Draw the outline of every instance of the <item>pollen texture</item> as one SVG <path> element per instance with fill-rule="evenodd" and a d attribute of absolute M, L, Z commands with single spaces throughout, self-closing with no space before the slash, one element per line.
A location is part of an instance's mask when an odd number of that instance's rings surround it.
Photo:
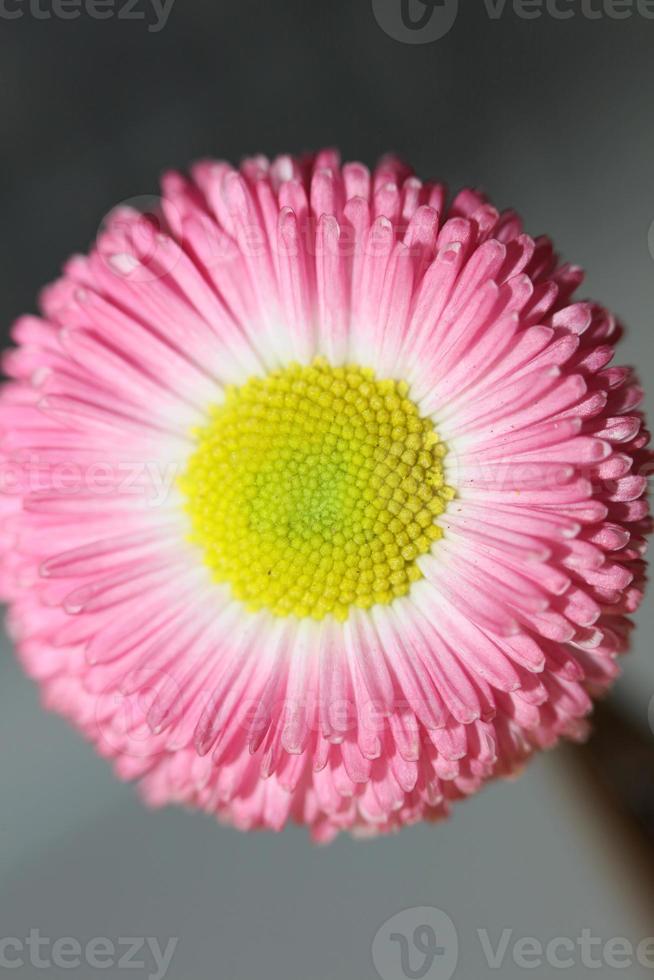
<path fill-rule="evenodd" d="M 429 551 L 442 532 L 435 520 L 455 494 L 444 482 L 443 460 L 446 452 L 430 420 L 421 417 L 403 382 L 377 379 L 371 370 L 355 366 L 333 367 L 319 359 L 309 366 L 292 365 L 226 390 L 224 402 L 210 410 L 208 424 L 192 433 L 197 444 L 180 482 L 191 524 L 191 540 L 201 547 L 216 580 L 230 584 L 234 596 L 252 610 L 264 608 L 279 616 L 346 618 L 351 607 L 368 608 L 406 594 L 421 574 L 415 559 Z"/>

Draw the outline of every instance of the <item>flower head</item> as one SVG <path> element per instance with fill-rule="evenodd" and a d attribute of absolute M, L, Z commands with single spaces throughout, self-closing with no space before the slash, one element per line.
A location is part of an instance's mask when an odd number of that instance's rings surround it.
<path fill-rule="evenodd" d="M 25 316 L 15 324 L 0 407 L 2 435 L 3 591 L 10 605 L 9 622 L 25 669 L 41 683 L 47 703 L 72 719 L 125 778 L 138 778 L 148 801 L 190 803 L 246 829 L 301 822 L 324 841 L 342 829 L 371 834 L 446 815 L 451 802 L 473 793 L 493 777 L 515 773 L 535 750 L 584 734 L 591 701 L 612 683 L 642 591 L 648 510 L 644 496 L 651 460 L 639 405 L 642 396 L 631 370 L 610 366 L 620 327 L 601 306 L 571 298 L 582 278 L 578 268 L 559 264 L 548 240 L 528 237 L 514 213 L 498 213 L 479 193 L 466 189 L 448 204 L 443 186 L 419 181 L 396 159 L 383 159 L 374 172 L 324 151 L 311 158 L 249 159 L 237 171 L 225 163 L 201 162 L 188 177 L 166 174 L 158 215 L 118 208 L 88 255 L 74 257 L 42 297 L 43 318 Z"/>

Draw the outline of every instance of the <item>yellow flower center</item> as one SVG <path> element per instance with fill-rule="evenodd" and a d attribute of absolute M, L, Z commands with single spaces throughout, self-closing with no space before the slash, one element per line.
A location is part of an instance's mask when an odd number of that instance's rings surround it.
<path fill-rule="evenodd" d="M 434 521 L 454 494 L 444 483 L 443 459 L 446 451 L 429 419 L 421 418 L 404 382 L 377 379 L 372 371 L 358 366 L 334 367 L 319 359 L 309 366 L 293 365 L 227 390 L 224 403 L 211 409 L 209 423 L 193 433 L 198 445 L 180 482 L 192 528 L 191 540 L 203 548 L 205 560 L 217 581 L 230 584 L 234 596 L 252 610 L 266 608 L 276 615 L 321 618 L 328 614 L 344 620 L 353 606 L 366 609 L 408 593 L 411 583 L 422 577 L 416 561 L 443 533 Z"/>

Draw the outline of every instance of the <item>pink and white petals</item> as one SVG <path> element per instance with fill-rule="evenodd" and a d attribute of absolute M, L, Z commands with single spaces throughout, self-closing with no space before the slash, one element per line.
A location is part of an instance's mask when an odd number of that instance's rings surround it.
<path fill-rule="evenodd" d="M 405 165 L 389 156 L 373 172 L 328 150 L 309 158 L 247 159 L 239 169 L 212 160 L 164 177 L 159 228 L 127 208 L 114 213 L 88 256 L 75 256 L 41 298 L 42 317 L 24 316 L 15 324 L 0 407 L 2 592 L 9 605 L 8 625 L 26 670 L 42 687 L 45 704 L 69 717 L 126 779 L 137 779 L 150 804 L 178 802 L 203 809 L 245 830 L 304 823 L 319 842 L 345 829 L 366 836 L 446 816 L 452 803 L 478 791 L 489 779 L 516 774 L 531 755 L 564 737 L 583 738 L 592 701 L 613 683 L 643 591 L 645 538 L 652 527 L 645 495 L 653 461 L 641 411 L 641 391 L 631 371 L 611 364 L 621 328 L 600 305 L 573 299 L 582 273 L 559 262 L 548 239 L 528 237 L 515 213 L 498 213 L 477 191 L 465 190 L 449 203 L 443 185 L 420 182 Z M 308 364 L 318 355 L 336 366 L 353 362 L 410 385 L 410 396 L 447 445 L 446 478 L 457 494 L 438 521 L 444 536 L 417 562 L 423 576 L 403 599 L 350 613 L 346 621 L 284 618 L 244 609 L 212 576 L 188 538 L 188 521 L 177 484 L 210 406 L 221 403 L 226 388 L 293 362 Z"/>

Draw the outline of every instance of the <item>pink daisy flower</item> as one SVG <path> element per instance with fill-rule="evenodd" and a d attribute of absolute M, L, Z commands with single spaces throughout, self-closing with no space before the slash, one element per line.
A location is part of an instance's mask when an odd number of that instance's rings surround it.
<path fill-rule="evenodd" d="M 372 173 L 325 150 L 310 158 L 248 159 L 238 168 L 210 161 L 165 176 L 158 220 L 124 207 L 114 213 L 88 256 L 74 256 L 41 298 L 43 317 L 25 316 L 16 322 L 0 407 L 2 432 L 3 592 L 10 605 L 9 626 L 26 670 L 42 687 L 46 704 L 69 717 L 154 805 L 175 801 L 201 808 L 243 829 L 283 827 L 289 819 L 305 824 L 321 842 L 343 829 L 369 834 L 441 817 L 493 777 L 513 775 L 535 751 L 584 734 L 592 699 L 610 687 L 643 590 L 649 456 L 638 387 L 631 370 L 610 365 L 621 328 L 600 305 L 571 298 L 582 277 L 578 268 L 559 264 L 548 239 L 526 236 L 515 213 L 496 211 L 479 192 L 465 189 L 449 204 L 442 184 L 422 183 L 398 160 L 385 158 Z"/>

